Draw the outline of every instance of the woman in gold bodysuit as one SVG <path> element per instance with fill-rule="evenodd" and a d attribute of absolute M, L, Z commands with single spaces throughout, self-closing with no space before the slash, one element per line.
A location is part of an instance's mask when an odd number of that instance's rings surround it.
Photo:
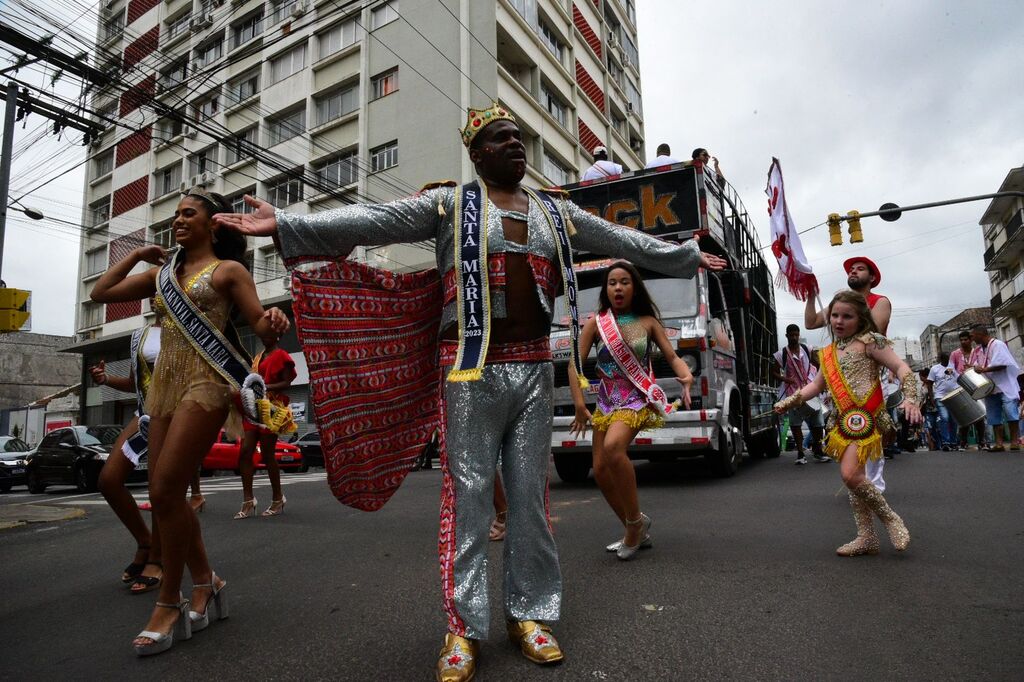
<path fill-rule="evenodd" d="M 191 477 L 214 442 L 222 425 L 230 432 L 239 433 L 241 420 L 230 386 L 193 347 L 183 331 L 166 312 L 164 300 L 158 294 L 155 306 L 163 328 L 160 352 L 146 404 L 149 421 L 150 496 L 161 531 L 164 575 L 157 602 L 145 629 L 132 642 L 137 655 L 157 654 L 171 647 L 176 626 L 186 639 L 209 624 L 209 601 L 215 601 L 218 619 L 227 617 L 226 582 L 214 574 L 208 562 L 197 516 L 184 496 Z M 223 197 L 195 187 L 179 201 L 172 223 L 176 243 L 184 252 L 175 275 L 183 290 L 213 325 L 223 331 L 227 328 L 233 306 L 260 337 L 284 334 L 290 324 L 278 308 L 262 309 L 252 277 L 242 262 L 246 246 L 244 237 L 230 230 L 217 229 L 211 216 L 231 209 Z M 91 298 L 100 304 L 140 300 L 156 294 L 157 267 L 137 275 L 128 274 L 140 262 L 162 265 L 168 256 L 164 249 L 154 245 L 136 249 L 97 280 Z M 181 599 L 180 588 L 186 562 L 193 580 L 191 599 Z"/>
<path fill-rule="evenodd" d="M 890 508 L 882 494 L 865 476 L 865 462 L 882 458 L 882 439 L 893 427 L 886 409 L 879 380 L 880 366 L 888 367 L 899 379 L 906 398 L 902 406 L 910 424 L 919 424 L 922 420 L 918 402 L 919 390 L 916 375 L 890 348 L 890 342 L 876 330 L 865 298 L 855 291 L 841 291 L 834 297 L 827 311 L 833 343 L 820 351 L 821 370 L 810 384 L 774 406 L 779 415 L 828 389 L 835 405 L 827 424 L 826 454 L 839 461 L 858 531 L 857 538 L 835 550 L 839 556 L 854 556 L 879 553 L 879 543 L 875 535 L 872 514 L 876 515 L 886 527 L 893 545 L 898 550 L 905 550 L 911 537 L 901 518 Z"/>

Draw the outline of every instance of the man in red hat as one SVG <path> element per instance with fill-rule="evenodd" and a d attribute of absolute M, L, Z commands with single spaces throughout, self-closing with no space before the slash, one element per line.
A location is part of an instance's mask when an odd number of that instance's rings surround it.
<path fill-rule="evenodd" d="M 848 275 L 848 284 L 849 288 L 863 295 L 866 299 L 876 326 L 881 334 L 886 335 L 892 311 L 891 301 L 887 297 L 871 292 L 881 282 L 881 272 L 875 263 L 867 257 L 858 256 L 847 259 L 844 263 L 844 269 Z M 827 322 L 824 317 L 824 311 L 816 310 L 813 298 L 808 297 L 805 309 L 805 328 L 809 330 L 824 327 Z"/>

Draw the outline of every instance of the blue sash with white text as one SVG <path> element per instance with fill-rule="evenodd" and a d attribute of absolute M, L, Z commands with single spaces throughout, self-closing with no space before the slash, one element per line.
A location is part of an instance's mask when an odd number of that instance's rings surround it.
<path fill-rule="evenodd" d="M 133 332 L 130 342 L 130 356 L 134 364 L 133 373 L 136 391 L 138 422 L 138 431 L 124 441 L 122 448 L 122 452 L 133 464 L 137 465 L 141 457 L 148 453 L 148 436 L 149 416 L 145 414 L 145 403 L 146 391 L 148 387 L 149 369 L 143 354 L 143 347 L 150 328 L 146 326 Z"/>
<path fill-rule="evenodd" d="M 459 343 L 455 364 L 448 376 L 448 381 L 475 381 L 481 379 L 489 341 L 491 316 L 489 287 L 487 241 L 487 203 L 486 190 L 482 184 L 475 181 L 467 184 L 455 193 L 454 239 L 455 251 L 454 265 L 456 280 Z"/>

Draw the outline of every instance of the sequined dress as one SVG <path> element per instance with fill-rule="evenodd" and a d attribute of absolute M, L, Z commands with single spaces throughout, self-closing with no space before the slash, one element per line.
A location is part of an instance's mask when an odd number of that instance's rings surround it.
<path fill-rule="evenodd" d="M 877 333 L 868 333 L 856 338 L 865 345 L 859 349 L 848 349 L 842 355 L 838 355 L 839 369 L 857 401 L 862 402 L 867 398 L 879 383 L 880 367 L 867 353 L 867 346 L 872 345 L 882 348 L 892 344 L 887 338 Z M 840 419 L 842 418 L 837 407 L 828 414 L 826 429 L 829 436 L 824 448 L 826 453 L 837 461 L 841 460 L 845 446 L 838 437 L 832 438 L 833 434 L 839 434 Z M 874 417 L 874 431 L 883 436 L 895 429 L 887 410 L 881 409 Z M 883 452 L 878 438 L 878 447 L 860 447 L 859 452 L 859 460 L 862 465 L 869 459 L 876 460 L 882 458 Z"/>
<path fill-rule="evenodd" d="M 152 417 L 170 416 L 182 402 L 191 401 L 208 410 L 231 408 L 224 428 L 232 437 L 241 434 L 241 415 L 233 398 L 233 390 L 222 376 L 214 370 L 206 360 L 197 353 L 180 328 L 168 314 L 163 298 L 158 292 L 155 301 L 154 308 L 162 328 L 160 350 L 146 402 L 146 412 Z M 231 303 L 212 287 L 212 275 L 221 261 L 215 261 L 189 279 L 183 290 L 214 326 L 223 331 L 228 321 Z"/>
<path fill-rule="evenodd" d="M 606 431 L 614 421 L 624 421 L 632 428 L 649 429 L 662 427 L 665 419 L 649 406 L 647 398 L 620 368 L 603 340 L 597 336 L 597 371 L 600 382 L 597 405 L 591 421 L 596 430 Z M 651 345 L 645 326 L 632 314 L 615 316 L 623 339 L 643 368 L 649 366 Z"/>

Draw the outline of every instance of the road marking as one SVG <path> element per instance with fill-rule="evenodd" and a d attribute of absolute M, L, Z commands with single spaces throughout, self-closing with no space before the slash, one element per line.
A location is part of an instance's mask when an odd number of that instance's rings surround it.
<path fill-rule="evenodd" d="M 34 495 L 32 500 L 25 502 L 12 503 L 13 505 L 36 504 L 48 504 L 64 500 L 76 499 L 99 493 L 80 493 L 76 495 L 54 498 L 41 498 Z"/>
<path fill-rule="evenodd" d="M 236 493 L 243 490 L 243 486 L 239 477 L 225 478 L 221 480 L 202 484 L 202 495 L 207 496 L 213 496 L 221 492 L 230 493 Z M 100 495 L 100 493 L 84 493 L 76 495 L 48 500 L 34 499 L 28 502 L 14 503 L 15 504 L 29 504 L 33 503 L 46 504 L 52 503 L 63 504 L 106 505 L 106 500 L 101 497 L 86 500 L 81 498 Z M 313 472 L 282 477 L 281 484 L 286 485 L 308 482 L 317 482 L 326 480 L 326 472 Z M 270 488 L 270 480 L 265 477 L 261 477 L 254 480 L 253 488 Z M 137 503 L 149 502 L 148 491 L 132 495 Z"/>

